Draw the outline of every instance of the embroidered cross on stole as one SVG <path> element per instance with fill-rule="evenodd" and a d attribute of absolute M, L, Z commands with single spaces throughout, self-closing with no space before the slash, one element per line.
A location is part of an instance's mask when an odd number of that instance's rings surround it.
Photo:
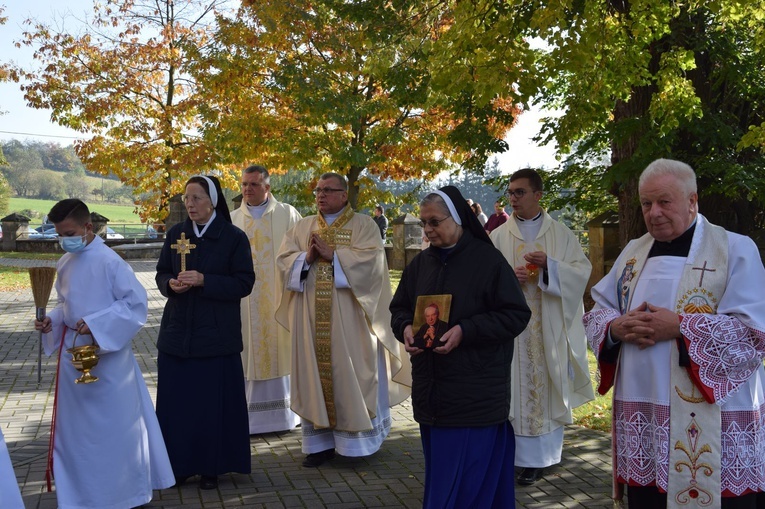
<path fill-rule="evenodd" d="M 332 303 L 332 294 L 334 287 L 333 263 L 320 258 L 317 263 L 314 301 L 315 309 L 315 331 L 314 336 L 316 360 L 330 427 L 334 428 L 336 424 L 336 418 L 332 374 L 331 337 Z M 353 216 L 354 212 L 350 206 L 346 206 L 345 211 L 329 226 L 320 213 L 316 216 L 319 226 L 318 233 L 324 242 L 334 248 L 341 247 L 347 247 L 351 245 L 351 229 L 342 229 Z"/>
<path fill-rule="evenodd" d="M 684 367 L 680 366 L 678 348 L 673 346 L 671 356 L 670 419 L 668 486 L 667 509 L 687 507 L 719 507 L 721 502 L 721 421 L 720 406 L 707 403 L 694 384 Z M 723 228 L 711 224 L 699 216 L 695 237 L 677 289 L 675 312 L 679 314 L 707 313 L 714 314 L 727 282 L 728 235 Z M 621 314 L 631 308 L 632 291 L 645 264 L 654 239 L 647 234 L 638 240 L 628 254 L 617 285 Z M 621 500 L 623 487 L 614 482 L 614 499 Z M 614 448 L 618 440 L 613 436 Z"/>
<path fill-rule="evenodd" d="M 679 366 L 679 350 L 672 347 L 671 367 L 669 469 L 667 509 L 686 507 L 721 507 L 721 413 L 719 404 L 707 402 L 697 389 L 684 367 Z M 719 301 L 726 288 L 728 268 L 728 245 L 727 234 L 724 229 L 704 221 L 697 250 L 692 247 L 677 290 L 675 311 L 680 314 L 716 313 Z"/>

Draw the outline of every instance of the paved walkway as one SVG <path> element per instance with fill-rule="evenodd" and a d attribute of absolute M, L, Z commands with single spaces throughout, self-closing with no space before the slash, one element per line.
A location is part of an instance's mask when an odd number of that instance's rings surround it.
<path fill-rule="evenodd" d="M 393 430 L 380 451 L 371 457 L 356 459 L 339 457 L 317 470 L 301 467 L 303 457 L 299 431 L 258 435 L 251 438 L 252 471 L 250 475 L 233 474 L 220 477 L 219 490 L 201 491 L 192 480 L 182 487 L 157 491 L 148 508 L 342 508 L 419 508 L 422 504 L 424 466 L 418 430 L 408 401 L 392 409 Z M 37 387 L 37 346 L 39 335 L 32 326 L 35 309 L 31 290 L 0 293 L 0 422 L 27 508 L 52 509 L 56 507 L 55 493 L 46 493 L 45 469 L 53 396 L 52 380 L 55 374 L 55 358 L 43 358 L 41 386 Z M 610 437 L 592 430 L 571 426 L 566 429 L 563 462 L 547 471 L 545 478 L 531 487 L 516 487 L 517 508 L 610 508 Z M 165 300 L 154 285 L 154 261 L 130 262 L 149 294 L 149 317 L 146 325 L 135 339 L 133 348 L 153 397 L 156 389 L 156 356 L 155 341 Z M 0 265 L 33 266 L 50 265 L 54 262 L 0 259 Z M 49 308 L 57 300 L 54 289 Z"/>

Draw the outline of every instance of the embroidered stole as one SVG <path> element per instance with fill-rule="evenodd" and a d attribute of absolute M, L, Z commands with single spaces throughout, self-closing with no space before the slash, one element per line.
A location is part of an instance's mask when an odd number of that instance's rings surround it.
<path fill-rule="evenodd" d="M 332 294 L 334 287 L 333 261 L 317 260 L 314 303 L 315 307 L 314 344 L 318 370 L 330 428 L 334 428 L 336 424 L 336 418 L 332 374 L 331 335 L 332 301 Z M 319 228 L 318 233 L 323 241 L 334 248 L 351 246 L 352 229 L 342 229 L 354 215 L 352 208 L 348 205 L 338 218 L 329 226 L 320 212 L 317 216 Z"/>
<path fill-rule="evenodd" d="M 700 394 L 684 367 L 679 365 L 679 349 L 673 346 L 671 362 L 669 469 L 667 509 L 686 507 L 719 507 L 721 503 L 721 420 L 720 408 L 716 403 L 708 404 Z M 698 215 L 697 228 L 681 277 L 676 297 L 675 312 L 679 314 L 716 313 L 719 300 L 727 287 L 728 245 L 727 234 L 723 228 L 711 224 Z M 628 256 L 617 283 L 620 311 L 623 315 L 629 308 L 637 276 L 645 265 L 653 240 L 648 234 L 637 241 Z M 621 491 L 615 484 L 615 498 L 621 499 Z"/>
<path fill-rule="evenodd" d="M 516 339 L 516 352 L 514 359 L 523 377 L 519 388 L 520 400 L 514 403 L 520 414 L 514 415 L 517 434 L 538 436 L 551 432 L 551 420 L 549 416 L 548 381 L 543 337 L 542 306 L 542 292 L 538 284 L 538 278 L 542 277 L 540 268 L 536 276 L 530 279 L 521 286 L 528 307 L 532 310 L 531 318 L 526 328 Z M 526 242 L 521 239 L 516 239 L 512 266 L 526 265 L 524 255 L 534 251 L 545 251 L 543 239 Z"/>
<path fill-rule="evenodd" d="M 248 211 L 242 214 L 243 228 L 249 239 L 255 275 L 255 282 L 252 291 L 245 301 L 248 315 L 241 318 L 249 321 L 249 337 L 243 337 L 246 363 L 244 370 L 246 380 L 265 380 L 280 377 L 278 349 L 278 328 L 274 319 L 275 303 L 279 302 L 273 298 L 276 293 L 275 275 L 273 261 L 275 256 L 271 222 L 272 214 L 264 214 L 258 220 L 251 216 Z"/>

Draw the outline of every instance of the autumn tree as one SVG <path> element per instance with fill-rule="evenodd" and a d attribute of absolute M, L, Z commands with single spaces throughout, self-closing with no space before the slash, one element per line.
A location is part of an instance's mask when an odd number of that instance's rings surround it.
<path fill-rule="evenodd" d="M 620 232 L 623 243 L 644 231 L 637 195 L 637 177 L 644 167 L 656 157 L 668 157 L 686 161 L 698 172 L 701 212 L 717 223 L 746 234 L 763 225 L 762 206 L 765 201 L 765 159 L 762 153 L 739 145 L 750 126 L 759 126 L 765 119 L 765 82 L 762 78 L 762 28 L 756 20 L 765 16 L 765 6 L 760 2 L 645 2 L 639 4 L 613 1 L 604 3 L 586 2 L 581 11 L 567 14 L 571 22 L 557 28 L 551 40 L 554 48 L 546 62 L 546 75 L 554 77 L 568 69 L 564 86 L 560 79 L 547 97 L 563 105 L 567 114 L 550 126 L 550 133 L 564 146 L 580 141 L 571 160 L 573 170 L 587 167 L 587 160 L 606 147 L 611 152 L 610 164 L 600 169 L 608 190 L 619 199 Z"/>
<path fill-rule="evenodd" d="M 94 3 L 93 15 L 73 29 L 29 20 L 23 43 L 33 48 L 37 68 L 30 70 L 19 70 L 28 83 L 22 86 L 30 106 L 50 109 L 52 121 L 83 133 L 83 139 L 76 143 L 77 154 L 88 170 L 103 175 L 115 175 L 125 184 L 134 189 L 140 214 L 144 220 L 162 220 L 167 213 L 168 198 L 182 190 L 183 183 L 191 175 L 220 168 L 216 158 L 200 138 L 198 110 L 201 98 L 196 85 L 189 74 L 189 49 L 203 47 L 208 43 L 209 27 L 213 14 L 226 0 L 108 0 Z"/>
<path fill-rule="evenodd" d="M 243 161 L 256 161 L 278 171 L 301 170 L 314 175 L 331 170 L 347 175 L 350 186 L 349 199 L 353 207 L 380 201 L 372 176 L 384 179 L 431 179 L 443 171 L 462 166 L 481 170 L 488 155 L 503 150 L 503 139 L 518 112 L 505 90 L 482 96 L 482 102 L 474 101 L 474 81 L 448 91 L 452 95 L 434 94 L 428 67 L 429 52 L 448 22 L 449 12 L 437 14 L 412 9 L 408 3 L 379 0 L 352 2 L 326 0 L 285 2 L 245 0 L 236 19 L 221 19 L 214 47 L 200 54 L 196 76 L 208 96 L 203 109 L 205 117 L 205 139 L 219 151 L 224 162 L 243 165 Z M 475 69 L 466 55 L 466 67 Z"/>
<path fill-rule="evenodd" d="M 482 52 L 485 61 L 497 67 L 502 62 L 524 62 L 522 76 L 497 74 L 486 87 L 508 86 L 514 83 L 522 97 L 562 112 L 560 116 L 547 119 L 541 142 L 555 141 L 567 158 L 558 179 L 561 186 L 576 188 L 580 204 L 594 208 L 602 206 L 606 192 L 618 198 L 621 236 L 623 242 L 644 232 L 637 200 L 637 176 L 655 158 L 668 157 L 686 161 L 698 172 L 702 211 L 715 222 L 746 234 L 765 223 L 761 208 L 765 200 L 765 159 L 762 152 L 765 91 L 763 63 L 765 5 L 761 2 L 722 0 L 717 2 L 648 0 L 636 3 L 619 0 L 583 0 L 575 2 L 507 1 L 478 0 L 458 3 L 457 18 L 447 33 L 453 58 L 460 59 L 461 51 Z M 491 46 L 491 40 L 515 40 L 539 41 L 536 48 L 515 45 L 511 60 L 504 45 Z"/>

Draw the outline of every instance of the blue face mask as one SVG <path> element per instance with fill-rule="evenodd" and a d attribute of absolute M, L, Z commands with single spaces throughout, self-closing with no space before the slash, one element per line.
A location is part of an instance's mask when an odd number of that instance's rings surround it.
<path fill-rule="evenodd" d="M 59 237 L 59 243 L 63 250 L 70 253 L 76 253 L 81 251 L 85 248 L 87 244 L 85 240 L 86 236 L 73 236 L 71 237 Z"/>

